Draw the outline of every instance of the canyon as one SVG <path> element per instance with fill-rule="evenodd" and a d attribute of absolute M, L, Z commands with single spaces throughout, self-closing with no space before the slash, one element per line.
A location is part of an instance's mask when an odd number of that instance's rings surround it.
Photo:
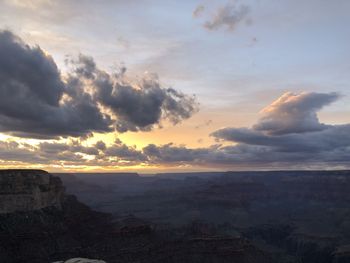
<path fill-rule="evenodd" d="M 2 212 L 0 216 L 0 259 L 5 263 L 29 262 L 33 263 L 50 262 L 70 262 L 75 258 L 88 258 L 102 260 L 109 263 L 118 262 L 232 262 L 232 259 L 244 263 L 270 262 L 270 257 L 251 243 L 247 239 L 239 237 L 232 237 L 191 231 L 187 228 L 167 228 L 159 229 L 154 225 L 137 218 L 132 217 L 122 220 L 115 220 L 111 214 L 91 210 L 88 206 L 78 201 L 75 196 L 64 193 L 64 188 L 60 179 L 44 171 L 30 170 L 5 170 L 0 173 L 3 181 L 0 191 L 5 197 L 2 201 Z M 12 201 L 10 197 L 15 197 Z"/>
<path fill-rule="evenodd" d="M 350 212 L 349 202 L 350 171 L 291 171 L 269 172 L 233 172 L 181 174 L 163 174 L 148 176 L 141 176 L 135 173 L 113 174 L 52 174 L 39 170 L 1 170 L 0 176 L 0 260 L 7 263 L 31 262 L 35 263 L 54 262 L 128 262 L 132 263 L 165 262 L 195 262 L 280 263 L 343 263 L 350 262 Z"/>

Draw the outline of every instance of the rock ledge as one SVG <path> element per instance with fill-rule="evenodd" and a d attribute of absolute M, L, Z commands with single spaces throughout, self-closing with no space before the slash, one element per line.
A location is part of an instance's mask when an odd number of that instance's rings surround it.
<path fill-rule="evenodd" d="M 3 214 L 17 212 L 38 210 L 47 207 L 54 206 L 60 208 L 62 197 L 63 199 L 64 188 L 60 179 L 51 175 L 47 172 L 42 170 L 21 170 L 17 169 L 15 170 L 0 170 L 0 214 Z"/>

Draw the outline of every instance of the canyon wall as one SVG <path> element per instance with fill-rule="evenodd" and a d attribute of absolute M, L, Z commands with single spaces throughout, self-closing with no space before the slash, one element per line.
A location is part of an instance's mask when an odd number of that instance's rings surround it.
<path fill-rule="evenodd" d="M 60 207 L 64 191 L 61 180 L 42 170 L 0 170 L 0 214 L 12 213 L 22 211 L 31 211 L 53 206 Z"/>

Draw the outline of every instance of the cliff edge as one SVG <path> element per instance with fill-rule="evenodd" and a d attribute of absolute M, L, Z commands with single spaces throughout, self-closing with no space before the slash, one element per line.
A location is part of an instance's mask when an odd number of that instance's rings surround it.
<path fill-rule="evenodd" d="M 47 172 L 42 170 L 0 170 L 0 214 L 19 212 L 32 211 L 54 206 L 60 209 L 64 192 L 64 188 L 60 179 L 60 178 L 53 176 Z"/>

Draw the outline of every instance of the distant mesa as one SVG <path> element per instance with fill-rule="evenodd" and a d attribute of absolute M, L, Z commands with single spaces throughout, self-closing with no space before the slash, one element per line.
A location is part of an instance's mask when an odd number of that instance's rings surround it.
<path fill-rule="evenodd" d="M 64 192 L 64 188 L 60 179 L 60 178 L 53 176 L 47 172 L 42 170 L 37 170 L 15 169 L 13 170 L 0 170 L 0 214 L 18 212 L 33 211 L 53 206 L 59 208 L 61 207 L 62 200 Z"/>

